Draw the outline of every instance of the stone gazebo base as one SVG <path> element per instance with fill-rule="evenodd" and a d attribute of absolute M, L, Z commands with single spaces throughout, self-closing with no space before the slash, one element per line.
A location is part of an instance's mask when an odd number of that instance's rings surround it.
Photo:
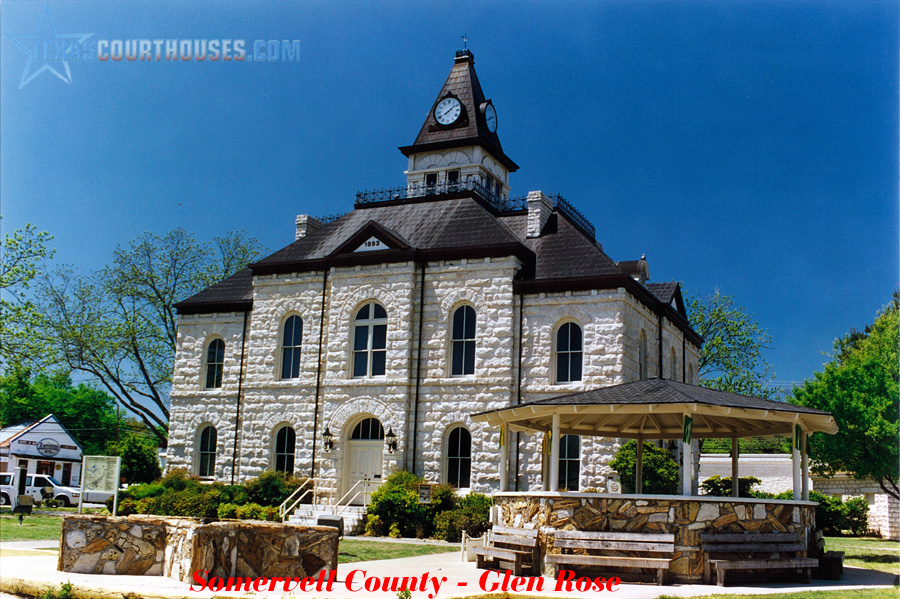
<path fill-rule="evenodd" d="M 494 505 L 499 508 L 499 525 L 514 527 L 536 527 L 541 529 L 542 555 L 560 552 L 552 547 L 552 535 L 545 534 L 549 529 L 649 533 L 669 533 L 675 535 L 675 558 L 669 571 L 670 581 L 678 583 L 698 583 L 702 581 L 703 565 L 700 542 L 700 533 L 802 533 L 806 539 L 811 539 L 815 529 L 815 502 L 698 496 L 618 495 L 592 493 L 520 492 L 494 493 Z M 546 576 L 556 576 L 555 565 L 543 562 L 543 571 Z"/>

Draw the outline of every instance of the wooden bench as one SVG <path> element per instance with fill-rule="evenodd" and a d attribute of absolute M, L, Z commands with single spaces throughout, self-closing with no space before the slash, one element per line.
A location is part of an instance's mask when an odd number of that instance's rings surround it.
<path fill-rule="evenodd" d="M 727 572 L 731 570 L 759 570 L 774 569 L 802 571 L 806 584 L 810 583 L 812 570 L 818 567 L 818 560 L 806 557 L 807 547 L 804 535 L 797 533 L 780 533 L 762 534 L 758 533 L 718 534 L 705 533 L 700 535 L 704 562 L 704 581 L 708 584 L 712 582 L 712 574 L 715 570 L 718 586 L 724 586 Z"/>
<path fill-rule="evenodd" d="M 531 575 L 540 575 L 539 566 L 540 562 L 539 555 L 538 530 L 493 526 L 488 537 L 488 545 L 483 547 L 476 547 L 472 549 L 477 558 L 477 569 L 499 569 L 500 562 L 506 562 L 512 564 L 513 573 L 517 576 L 521 576 L 526 565 Z"/>
<path fill-rule="evenodd" d="M 674 556 L 674 534 L 569 531 L 557 530 L 553 534 L 553 547 L 561 552 L 545 555 L 545 562 L 554 564 L 587 567 L 597 566 L 602 567 L 635 568 L 655 569 L 657 573 L 657 582 L 660 586 L 666 583 L 667 574 Z"/>

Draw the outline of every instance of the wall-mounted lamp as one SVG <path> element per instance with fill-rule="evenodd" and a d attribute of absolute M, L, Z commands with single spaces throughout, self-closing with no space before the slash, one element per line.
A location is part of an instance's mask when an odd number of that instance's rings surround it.
<path fill-rule="evenodd" d="M 329 427 L 326 426 L 326 428 L 322 436 L 323 440 L 324 450 L 327 452 L 332 450 L 334 445 L 333 440 L 333 436 L 330 432 Z"/>
<path fill-rule="evenodd" d="M 393 432 L 392 427 L 389 427 L 389 431 L 385 436 L 386 447 L 387 447 L 389 453 L 393 453 L 397 448 L 397 435 Z"/>

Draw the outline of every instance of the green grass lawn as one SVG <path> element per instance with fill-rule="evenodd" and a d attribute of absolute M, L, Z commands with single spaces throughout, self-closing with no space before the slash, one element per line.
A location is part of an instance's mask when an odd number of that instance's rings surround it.
<path fill-rule="evenodd" d="M 825 551 L 841 551 L 845 552 L 844 566 L 867 568 L 900 575 L 900 541 L 890 541 L 882 539 L 865 537 L 825 537 Z"/>
<path fill-rule="evenodd" d="M 339 542 L 339 552 L 338 559 L 339 563 L 346 563 L 398 558 L 432 554 L 459 552 L 459 547 L 443 545 L 395 543 L 360 539 L 351 539 L 345 538 Z"/>
<path fill-rule="evenodd" d="M 747 595 L 725 594 L 710 595 L 698 597 L 692 599 L 745 599 L 749 597 L 755 597 L 761 599 L 896 599 L 898 595 L 897 588 L 885 589 L 846 590 L 828 591 L 811 591 L 791 593 L 783 593 L 759 595 Z M 684 599 L 667 595 L 661 595 L 656 599 Z"/>
<path fill-rule="evenodd" d="M 0 541 L 49 540 L 58 541 L 60 536 L 62 523 L 62 516 L 38 514 L 26 515 L 21 527 L 16 516 L 5 510 L 0 516 Z"/>

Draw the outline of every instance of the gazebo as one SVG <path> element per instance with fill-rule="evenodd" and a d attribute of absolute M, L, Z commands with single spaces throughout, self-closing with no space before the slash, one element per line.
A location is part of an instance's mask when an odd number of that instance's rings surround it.
<path fill-rule="evenodd" d="M 810 408 L 720 391 L 664 379 L 648 379 L 524 403 L 472 415 L 474 421 L 501 428 L 501 439 L 509 439 L 509 430 L 549 435 L 550 452 L 541 454 L 549 461 L 549 490 L 521 492 L 509 492 L 505 468 L 500 471 L 500 491 L 493 496 L 501 525 L 593 531 L 613 531 L 675 534 L 677 549 L 671 572 L 677 582 L 699 582 L 703 567 L 700 533 L 799 533 L 811 539 L 815 526 L 814 503 L 809 501 L 807 435 L 816 432 L 835 434 L 838 429 L 832 414 Z M 692 495 L 693 463 L 692 439 L 705 438 L 732 438 L 732 481 L 739 480 L 738 438 L 779 434 L 791 437 L 793 446 L 793 501 L 738 497 L 739 484 L 732 484 L 732 498 Z M 560 437 L 568 435 L 637 439 L 636 493 L 632 494 L 558 492 Z M 683 440 L 682 495 L 643 495 L 642 490 L 642 440 Z M 500 447 L 504 457 L 509 448 Z"/>
<path fill-rule="evenodd" d="M 808 434 L 815 432 L 836 433 L 838 429 L 833 417 L 827 412 L 781 402 L 751 397 L 663 379 L 646 379 L 583 392 L 559 396 L 475 414 L 473 420 L 515 431 L 550 434 L 550 491 L 557 491 L 560 435 L 600 436 L 638 439 L 636 493 L 641 494 L 641 453 L 644 440 L 663 440 L 680 439 L 684 441 L 682 495 L 691 495 L 693 460 L 690 441 L 694 438 L 732 438 L 732 480 L 739 479 L 738 438 L 745 437 L 775 435 L 791 436 L 793 440 L 794 499 L 808 500 L 808 463 L 806 445 Z M 507 490 L 505 477 L 501 471 L 501 490 Z M 737 497 L 738 486 L 733 484 L 733 494 Z"/>

